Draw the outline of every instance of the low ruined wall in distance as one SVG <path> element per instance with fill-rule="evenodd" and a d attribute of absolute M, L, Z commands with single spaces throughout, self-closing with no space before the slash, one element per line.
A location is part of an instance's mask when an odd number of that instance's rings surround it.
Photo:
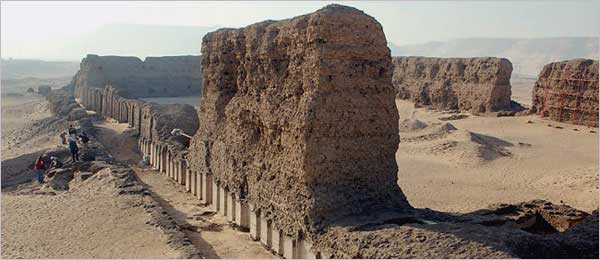
<path fill-rule="evenodd" d="M 392 82 L 396 90 L 396 98 L 407 99 L 420 106 L 431 106 L 438 109 L 449 110 L 457 109 L 477 113 L 481 113 L 506 110 L 511 110 L 511 91 L 510 78 L 512 71 L 512 64 L 507 59 L 501 58 L 439 58 L 417 57 L 393 57 L 394 69 Z"/>
<path fill-rule="evenodd" d="M 277 232 L 296 238 L 301 234 L 309 236 L 335 218 L 387 207 L 405 208 L 410 207 L 397 184 L 397 168 L 395 157 L 398 141 L 398 118 L 391 81 L 392 71 L 391 57 L 381 25 L 373 18 L 354 8 L 331 5 L 313 13 L 282 21 L 265 21 L 240 29 L 223 29 L 207 34 L 202 42 L 202 62 L 204 90 L 200 111 L 202 126 L 194 137 L 190 152 L 192 170 L 213 176 L 222 190 L 232 193 L 251 206 L 253 216 L 260 215 L 263 222 Z"/>
<path fill-rule="evenodd" d="M 89 55 L 81 61 L 80 69 L 69 84 L 74 90 L 76 96 L 82 95 L 79 92 L 86 88 L 102 88 L 106 85 L 111 85 L 120 90 L 122 96 L 134 98 L 145 97 L 167 97 L 197 95 L 201 94 L 200 56 L 192 56 L 148 57 L 143 61 L 136 57 L 107 56 Z"/>
<path fill-rule="evenodd" d="M 152 142 L 173 141 L 184 146 L 180 149 L 185 149 L 189 143 L 189 139 L 184 137 L 171 135 L 172 129 L 177 128 L 182 129 L 184 133 L 193 134 L 197 131 L 199 124 L 198 116 L 194 107 L 189 105 L 179 104 L 163 104 L 149 103 L 144 101 L 122 97 L 119 89 L 109 85 L 102 88 L 82 88 L 77 92 L 78 96 L 78 101 L 87 109 L 99 113 L 100 115 L 114 119 L 121 123 L 127 123 L 137 130 L 139 138 Z"/>
<path fill-rule="evenodd" d="M 598 74 L 599 64 L 598 60 L 582 59 L 571 60 L 551 63 L 546 65 L 539 74 L 539 78 L 535 84 L 532 95 L 532 111 L 556 121 L 598 127 L 598 106 L 599 76 Z"/>

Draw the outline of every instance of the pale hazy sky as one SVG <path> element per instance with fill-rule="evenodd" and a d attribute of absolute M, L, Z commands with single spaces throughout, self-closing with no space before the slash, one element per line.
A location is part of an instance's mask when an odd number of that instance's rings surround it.
<path fill-rule="evenodd" d="M 23 2 L 19 1 L 1 2 L 1 27 L 2 57 L 9 57 L 16 46 L 30 45 L 34 48 L 44 48 L 44 41 L 90 32 L 106 24 L 147 24 L 240 27 L 253 23 L 269 19 L 278 20 L 312 12 L 330 3 L 338 3 L 356 7 L 375 17 L 382 25 L 389 42 L 399 45 L 472 37 L 517 38 L 557 37 L 562 36 L 600 36 L 600 1 L 571 1 L 434 1 L 426 2 L 406 1 L 396 2 L 358 1 L 250 2 L 74 2 Z"/>

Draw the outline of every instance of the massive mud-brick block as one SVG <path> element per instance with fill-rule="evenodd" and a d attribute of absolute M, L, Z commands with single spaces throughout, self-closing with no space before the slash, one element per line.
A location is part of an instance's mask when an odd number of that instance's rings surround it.
<path fill-rule="evenodd" d="M 392 71 L 391 57 L 381 25 L 373 18 L 356 9 L 337 5 L 330 5 L 313 13 L 281 21 L 265 21 L 240 29 L 223 29 L 207 34 L 202 43 L 202 71 L 204 88 L 200 108 L 200 127 L 193 139 L 191 147 L 191 168 L 201 173 L 211 174 L 220 185 L 249 202 L 286 235 L 296 237 L 299 233 L 308 234 L 338 217 L 391 207 L 400 208 L 410 206 L 397 184 L 397 167 L 394 156 L 399 143 L 398 118 L 391 81 Z"/>
<path fill-rule="evenodd" d="M 430 106 L 440 109 L 456 109 L 478 113 L 498 111 L 511 109 L 511 90 L 510 79 L 512 71 L 512 65 L 509 60 L 502 58 L 439 58 L 417 57 L 394 57 L 393 61 L 394 65 L 393 84 L 396 89 L 396 94 L 398 98 L 410 100 L 421 106 Z"/>
<path fill-rule="evenodd" d="M 201 90 L 200 61 L 200 56 L 182 56 L 148 57 L 143 61 L 136 57 L 106 56 L 90 55 L 82 60 L 79 70 L 73 78 L 70 84 L 77 98 L 83 97 L 81 91 L 86 88 L 102 88 L 106 85 L 111 85 L 118 89 L 123 97 L 133 98 L 148 97 L 162 97 L 196 95 L 200 94 Z"/>
<path fill-rule="evenodd" d="M 598 118 L 599 64 L 598 60 L 582 59 L 571 60 L 551 63 L 544 66 L 533 89 L 532 98 L 532 111 L 550 119 L 562 122 L 598 127 Z"/>

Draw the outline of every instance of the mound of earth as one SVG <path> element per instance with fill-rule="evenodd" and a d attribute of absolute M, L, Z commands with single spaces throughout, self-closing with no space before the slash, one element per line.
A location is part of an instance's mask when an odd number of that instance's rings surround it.
<path fill-rule="evenodd" d="M 406 132 L 423 129 L 427 127 L 428 125 L 425 123 L 417 119 L 404 119 L 399 125 L 399 131 L 402 132 Z"/>
<path fill-rule="evenodd" d="M 455 126 L 449 123 L 434 123 L 430 125 L 416 130 L 410 131 L 404 131 L 404 135 L 401 135 L 400 142 L 406 142 L 410 143 L 438 139 L 442 138 L 450 134 L 457 129 Z M 409 128 L 404 128 L 407 130 Z"/>
<path fill-rule="evenodd" d="M 441 123 L 433 124 L 422 129 L 410 132 L 405 132 L 401 135 L 400 152 L 418 156 L 440 157 L 440 160 L 454 164 L 476 164 L 494 160 L 500 157 L 511 156 L 511 152 L 505 147 L 511 147 L 513 144 L 495 137 L 472 132 L 467 130 L 460 130 L 449 123 Z"/>

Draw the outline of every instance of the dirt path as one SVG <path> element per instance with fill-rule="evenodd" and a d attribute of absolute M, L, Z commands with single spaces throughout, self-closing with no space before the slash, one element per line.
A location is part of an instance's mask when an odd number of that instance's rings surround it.
<path fill-rule="evenodd" d="M 248 233 L 238 232 L 231 227 L 223 216 L 217 215 L 209 208 L 205 207 L 191 194 L 186 192 L 182 186 L 165 176 L 147 167 L 139 167 L 135 162 L 139 160 L 139 155 L 135 152 L 137 143 L 135 137 L 127 127 L 127 124 L 120 124 L 106 121 L 95 124 L 99 128 L 98 138 L 117 160 L 128 161 L 140 180 L 147 185 L 153 196 L 169 214 L 180 226 L 185 227 L 185 233 L 200 252 L 208 258 L 273 258 L 275 257 L 258 242 L 252 241 Z"/>

